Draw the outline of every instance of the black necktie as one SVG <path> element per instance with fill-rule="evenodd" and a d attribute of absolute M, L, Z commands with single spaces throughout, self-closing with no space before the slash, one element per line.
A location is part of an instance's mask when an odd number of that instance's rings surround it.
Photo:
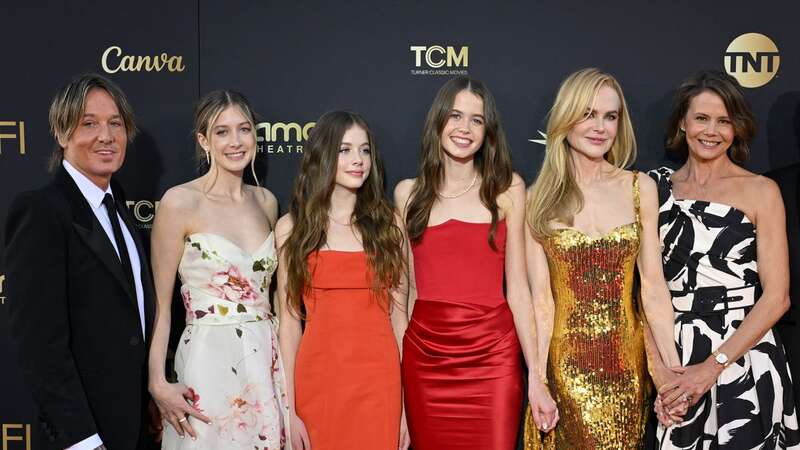
<path fill-rule="evenodd" d="M 131 292 L 135 295 L 135 286 L 132 268 L 127 248 L 117 215 L 117 210 L 112 194 L 106 193 L 103 200 L 104 205 L 112 226 L 112 228 L 122 267 L 131 288 Z"/>

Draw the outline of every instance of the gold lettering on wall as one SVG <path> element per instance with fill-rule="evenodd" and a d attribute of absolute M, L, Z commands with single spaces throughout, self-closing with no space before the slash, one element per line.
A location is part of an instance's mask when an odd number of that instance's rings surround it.
<path fill-rule="evenodd" d="M 31 450 L 31 437 L 30 424 L 2 424 L 2 450 L 13 450 L 20 449 Z M 9 442 L 21 442 L 25 446 L 17 445 L 9 446 Z M 22 431 L 12 431 L 15 430 L 24 430 L 24 435 Z"/>
<path fill-rule="evenodd" d="M 3 139 L 13 140 L 17 140 L 18 144 L 19 154 L 22 155 L 26 154 L 25 137 L 25 125 L 24 121 L 0 121 L 0 127 L 15 127 L 14 132 L 4 132 L 0 131 L 0 154 L 3 154 Z"/>
<path fill-rule="evenodd" d="M 171 72 L 182 72 L 186 69 L 182 61 L 182 56 L 171 56 L 166 53 L 161 53 L 160 55 L 150 56 L 125 55 L 121 47 L 115 45 L 107 48 L 102 54 L 101 63 L 103 70 L 108 73 L 125 72 L 139 72 L 143 71 L 150 72 L 160 72 L 164 70 Z"/>

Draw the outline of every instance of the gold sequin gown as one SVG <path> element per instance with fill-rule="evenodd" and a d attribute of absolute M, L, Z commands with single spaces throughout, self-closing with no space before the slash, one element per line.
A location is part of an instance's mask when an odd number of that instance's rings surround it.
<path fill-rule="evenodd" d="M 640 232 L 638 176 L 634 171 L 633 190 L 635 221 L 615 228 L 603 236 L 592 237 L 574 229 L 560 229 L 542 243 L 547 257 L 555 306 L 553 332 L 550 346 L 547 371 L 548 384 L 559 409 L 560 420 L 555 429 L 542 438 L 533 422 L 529 407 L 526 414 L 525 449 L 603 450 L 608 449 L 643 449 L 644 431 L 649 411 L 650 378 L 647 372 L 642 325 L 633 296 L 634 269 L 640 246 Z"/>

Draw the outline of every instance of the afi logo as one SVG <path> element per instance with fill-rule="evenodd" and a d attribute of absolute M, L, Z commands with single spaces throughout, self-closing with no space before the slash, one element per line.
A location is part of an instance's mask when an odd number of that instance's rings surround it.
<path fill-rule="evenodd" d="M 30 424 L 3 424 L 2 426 L 2 449 L 5 450 L 11 448 L 23 448 L 21 447 L 12 447 L 8 444 L 11 442 L 20 442 L 24 444 L 24 450 L 31 450 L 31 435 Z M 18 431 L 11 431 L 13 430 L 20 430 Z"/>
<path fill-rule="evenodd" d="M 415 67 L 422 67 L 423 59 L 426 65 L 431 68 L 452 67 L 468 67 L 469 47 L 464 45 L 457 50 L 451 46 L 444 47 L 439 45 L 425 46 L 418 46 L 412 45 L 409 50 L 414 53 Z"/>
<path fill-rule="evenodd" d="M 728 74 L 736 78 L 743 87 L 753 88 L 765 85 L 774 77 L 778 70 L 780 63 L 780 56 L 777 46 L 769 37 L 758 33 L 747 33 L 736 38 L 730 43 L 724 54 L 723 61 L 724 67 Z"/>
<path fill-rule="evenodd" d="M 25 141 L 25 125 L 24 121 L 0 121 L 0 155 L 3 151 L 3 140 L 18 140 L 18 150 L 20 155 L 26 154 Z"/>

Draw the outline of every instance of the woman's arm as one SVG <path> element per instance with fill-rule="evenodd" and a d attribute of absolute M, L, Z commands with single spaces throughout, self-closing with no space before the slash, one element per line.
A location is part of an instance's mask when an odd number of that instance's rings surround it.
<path fill-rule="evenodd" d="M 540 374 L 541 379 L 546 379 L 546 370 L 550 341 L 552 336 L 554 316 L 554 303 L 550 281 L 549 267 L 543 247 L 534 237 L 529 227 L 525 227 L 525 241 L 527 276 L 531 292 L 534 315 L 534 330 L 536 337 Z"/>
<path fill-rule="evenodd" d="M 310 449 L 310 441 L 305 426 L 300 418 L 296 415 L 295 400 L 294 372 L 296 357 L 302 336 L 302 327 L 298 312 L 293 311 L 288 302 L 287 288 L 288 276 L 286 257 L 283 247 L 292 231 L 293 225 L 292 219 L 288 213 L 278 220 L 275 229 L 276 242 L 279 261 L 277 271 L 277 286 L 276 293 L 279 318 L 278 337 L 286 382 L 287 393 L 290 409 L 291 446 L 297 450 Z"/>
<path fill-rule="evenodd" d="M 646 319 L 646 323 L 649 327 L 661 360 L 668 367 L 675 367 L 680 365 L 680 360 L 674 340 L 674 314 L 671 301 L 671 297 L 664 278 L 661 251 L 661 246 L 658 231 L 658 201 L 656 184 L 650 177 L 644 174 L 637 174 L 639 180 L 640 196 L 641 245 L 637 263 L 641 281 L 641 298 Z"/>
<path fill-rule="evenodd" d="M 186 432 L 195 439 L 196 435 L 189 420 L 181 420 L 188 414 L 210 424 L 209 419 L 187 403 L 186 399 L 192 399 L 192 392 L 183 385 L 169 383 L 166 378 L 165 369 L 165 362 L 170 330 L 172 296 L 176 273 L 184 248 L 184 239 L 187 234 L 187 220 L 189 208 L 185 208 L 189 202 L 188 193 L 180 188 L 173 188 L 166 193 L 161 201 L 151 234 L 151 259 L 156 298 L 156 303 L 152 341 L 150 348 L 148 367 L 149 375 L 149 390 L 163 418 L 170 423 L 182 437 Z"/>
<path fill-rule="evenodd" d="M 524 181 L 515 173 L 512 184 L 507 191 L 498 198 L 498 205 L 505 213 L 507 233 L 505 252 L 505 271 L 507 300 L 511 310 L 517 334 L 528 369 L 528 391 L 534 421 L 539 429 L 546 431 L 554 427 L 558 419 L 556 406 L 543 382 L 543 369 L 538 355 L 536 331 L 530 290 L 526 270 L 525 241 L 525 190 Z"/>
<path fill-rule="evenodd" d="M 409 273 L 414 270 L 407 268 L 413 263 L 402 217 L 398 214 L 395 214 L 395 222 L 402 232 L 403 236 L 402 248 L 405 255 L 402 274 L 398 286 L 391 290 L 390 297 L 392 301 L 390 317 L 392 328 L 396 339 L 400 357 L 402 357 L 403 338 L 408 324 L 409 316 L 407 311 L 408 299 L 410 293 L 409 284 Z M 399 450 L 407 450 L 410 444 L 410 439 L 408 431 L 405 413 L 405 406 L 403 401 L 402 408 L 400 435 L 398 446 Z"/>
<path fill-rule="evenodd" d="M 406 316 L 410 320 L 417 295 L 414 267 L 413 255 L 408 240 L 405 224 L 407 208 L 414 184 L 414 179 L 406 179 L 397 184 L 394 191 L 394 201 L 400 223 L 398 224 L 403 232 L 406 241 L 405 245 L 406 263 L 407 287 L 408 291 L 406 303 Z"/>

